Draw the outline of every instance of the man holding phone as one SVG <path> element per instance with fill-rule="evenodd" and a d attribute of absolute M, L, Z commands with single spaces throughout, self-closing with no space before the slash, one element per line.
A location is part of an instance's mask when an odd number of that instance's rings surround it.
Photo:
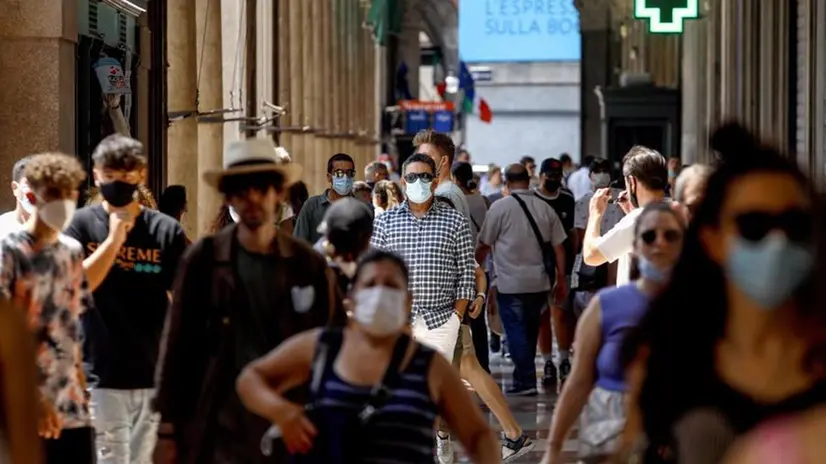
<path fill-rule="evenodd" d="M 633 147 L 624 157 L 622 171 L 627 188 L 617 198 L 618 205 L 627 213 L 608 233 L 602 234 L 602 220 L 606 213 L 611 199 L 611 188 L 598 189 L 590 201 L 588 222 L 583 239 L 582 258 L 584 263 L 591 266 L 598 266 L 607 262 L 618 261 L 617 285 L 624 285 L 630 281 L 630 261 L 633 245 L 635 221 L 642 208 L 650 203 L 663 200 L 668 183 L 668 171 L 666 158 L 655 150 L 638 145 Z"/>

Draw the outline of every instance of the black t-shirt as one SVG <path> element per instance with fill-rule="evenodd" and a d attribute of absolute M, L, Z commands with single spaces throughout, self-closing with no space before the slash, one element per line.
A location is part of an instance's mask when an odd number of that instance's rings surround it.
<path fill-rule="evenodd" d="M 91 368 L 91 374 L 100 388 L 127 389 L 154 388 L 155 366 L 157 361 L 161 336 L 169 303 L 168 292 L 171 288 L 178 265 L 187 243 L 183 228 L 176 220 L 160 212 L 145 208 L 137 218 L 109 273 L 94 293 L 95 309 L 82 317 L 85 332 L 84 363 Z M 109 234 L 109 216 L 100 204 L 79 209 L 65 233 L 81 243 L 88 258 Z"/>
<path fill-rule="evenodd" d="M 574 214 L 576 201 L 571 191 L 565 188 L 560 188 L 559 192 L 556 198 L 549 198 L 536 191 L 537 196 L 551 206 L 561 221 L 566 233 L 568 236 L 563 244 L 566 254 L 566 272 L 568 275 L 572 272 L 575 258 L 575 252 L 570 234 L 574 227 Z"/>

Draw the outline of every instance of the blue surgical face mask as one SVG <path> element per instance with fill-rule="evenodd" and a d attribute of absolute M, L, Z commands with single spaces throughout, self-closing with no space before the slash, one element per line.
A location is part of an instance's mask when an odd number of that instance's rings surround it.
<path fill-rule="evenodd" d="M 638 268 L 641 276 L 646 279 L 658 284 L 663 284 L 669 281 L 671 273 L 671 269 L 662 269 L 658 267 L 652 262 L 641 255 L 638 255 Z"/>
<path fill-rule="evenodd" d="M 340 177 L 336 176 L 332 177 L 332 186 L 335 192 L 341 195 L 348 195 L 351 193 L 353 186 L 353 178 L 345 175 Z"/>
<path fill-rule="evenodd" d="M 418 204 L 422 204 L 428 201 L 432 196 L 431 185 L 432 187 L 432 182 L 425 182 L 420 179 L 413 183 L 406 183 L 406 190 L 405 192 L 408 200 L 413 203 Z"/>
<path fill-rule="evenodd" d="M 735 238 L 725 264 L 726 275 L 739 289 L 763 309 L 771 311 L 789 300 L 810 274 L 814 261 L 813 252 L 804 246 L 790 241 L 783 235 L 769 234 L 758 242 L 750 241 L 740 237 Z"/>

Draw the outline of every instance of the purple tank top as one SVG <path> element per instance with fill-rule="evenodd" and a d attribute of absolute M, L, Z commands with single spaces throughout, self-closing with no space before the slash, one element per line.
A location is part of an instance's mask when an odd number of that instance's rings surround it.
<path fill-rule="evenodd" d="M 621 349 L 624 337 L 627 332 L 638 324 L 648 307 L 649 297 L 641 292 L 634 283 L 601 290 L 596 296 L 599 300 L 601 311 L 601 319 L 602 345 L 598 354 L 596 363 L 597 377 L 596 385 L 607 390 L 623 392 L 627 389 L 624 378 L 624 373 L 620 357 Z"/>

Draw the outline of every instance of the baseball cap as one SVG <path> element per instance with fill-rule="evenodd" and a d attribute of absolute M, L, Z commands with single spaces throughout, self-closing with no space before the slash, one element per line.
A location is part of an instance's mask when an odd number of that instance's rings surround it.
<path fill-rule="evenodd" d="M 540 168 L 540 173 L 545 174 L 562 174 L 563 170 L 562 162 L 555 158 L 548 158 L 543 161 Z"/>
<path fill-rule="evenodd" d="M 373 213 L 369 206 L 362 201 L 351 197 L 346 197 L 340 199 L 332 204 L 327 210 L 322 221 L 317 230 L 320 234 L 328 236 L 343 234 L 354 234 L 360 232 L 372 230 L 373 220 Z"/>

